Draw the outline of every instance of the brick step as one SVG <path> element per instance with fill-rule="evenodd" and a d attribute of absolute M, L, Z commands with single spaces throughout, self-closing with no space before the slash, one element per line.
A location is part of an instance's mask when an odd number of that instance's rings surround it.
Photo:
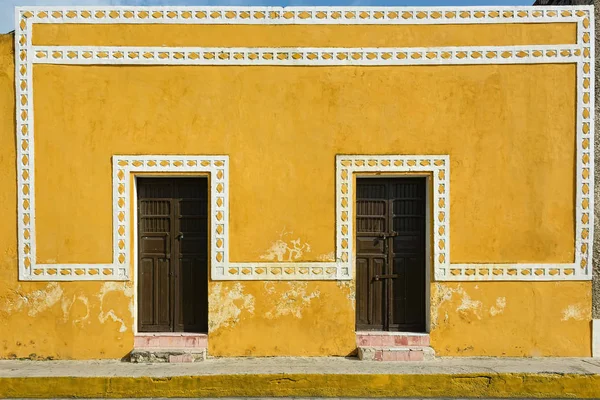
<path fill-rule="evenodd" d="M 207 354 L 207 349 L 189 349 L 191 348 L 179 349 L 169 348 L 167 349 L 134 349 L 129 355 L 129 361 L 133 363 L 188 363 L 202 361 L 206 360 Z"/>
<path fill-rule="evenodd" d="M 429 334 L 423 333 L 411 333 L 389 332 L 356 332 L 356 342 L 357 346 L 385 346 L 389 347 L 396 346 L 430 346 L 430 338 Z"/>
<path fill-rule="evenodd" d="M 432 347 L 419 346 L 415 347 L 409 346 L 390 347 L 382 346 L 358 346 L 358 356 L 359 360 L 368 361 L 422 361 L 433 360 L 435 357 L 435 352 Z"/>
<path fill-rule="evenodd" d="M 136 335 L 134 339 L 134 348 L 137 349 L 185 349 L 189 348 L 202 349 L 206 349 L 208 346 L 208 336 L 204 334 L 161 334 L 152 334 Z"/>

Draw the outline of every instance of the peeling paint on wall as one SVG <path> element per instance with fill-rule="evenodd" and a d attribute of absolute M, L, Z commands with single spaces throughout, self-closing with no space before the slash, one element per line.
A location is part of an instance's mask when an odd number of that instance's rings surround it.
<path fill-rule="evenodd" d="M 506 306 L 506 297 L 498 297 L 496 300 L 496 304 L 490 308 L 490 314 L 491 316 L 495 316 L 503 313 Z"/>
<path fill-rule="evenodd" d="M 265 293 L 269 294 L 270 295 L 274 294 L 276 290 L 275 285 L 275 283 L 271 281 L 265 281 L 264 283 L 264 287 Z"/>
<path fill-rule="evenodd" d="M 336 282 L 338 287 L 339 288 L 346 291 L 346 295 L 347 299 L 351 302 L 353 310 L 355 307 L 356 287 L 356 283 L 354 279 L 350 281 L 338 281 Z"/>
<path fill-rule="evenodd" d="M 287 315 L 291 315 L 297 318 L 302 318 L 302 310 L 310 305 L 311 301 L 312 300 L 320 297 L 320 290 L 317 289 L 309 293 L 307 293 L 308 282 L 287 282 L 288 289 L 282 293 L 281 297 L 277 302 L 275 308 L 265 313 L 265 317 L 271 319 Z"/>
<path fill-rule="evenodd" d="M 455 292 L 461 296 L 461 303 L 456 310 L 460 315 L 465 316 L 468 314 L 472 313 L 478 318 L 476 319 L 481 319 L 481 315 L 482 303 L 481 301 L 476 301 L 472 300 L 469 294 L 459 285 Z"/>
<path fill-rule="evenodd" d="M 254 312 L 255 298 L 250 294 L 244 294 L 244 286 L 238 282 L 232 285 L 226 284 L 219 282 L 211 286 L 209 298 L 209 332 L 213 332 L 222 327 L 230 327 L 235 325 L 239 322 L 242 311 L 246 311 L 252 315 Z"/>
<path fill-rule="evenodd" d="M 114 309 L 104 310 L 104 302 L 107 294 L 113 292 L 117 292 L 132 300 L 133 295 L 133 288 L 130 282 L 105 282 L 102 286 L 100 291 L 97 297 L 98 297 L 100 304 L 100 311 L 98 317 L 99 321 L 103 324 L 109 319 L 120 324 L 119 332 L 124 332 L 128 330 L 124 319 L 115 313 Z M 134 316 L 133 301 L 130 300 L 129 305 L 129 309 L 132 318 Z"/>
<path fill-rule="evenodd" d="M 564 309 L 562 313 L 563 315 L 561 319 L 563 321 L 573 320 L 577 320 L 580 321 L 585 319 L 584 312 L 581 306 L 579 305 L 569 305 Z"/>
<path fill-rule="evenodd" d="M 436 328 L 439 323 L 438 318 L 439 309 L 441 305 L 452 300 L 455 294 L 460 297 L 460 303 L 455 311 L 464 319 L 469 319 L 473 317 L 481 320 L 481 312 L 483 305 L 481 301 L 473 300 L 469 294 L 464 289 L 460 283 L 454 289 L 450 284 L 436 283 L 434 287 L 435 289 L 433 292 L 431 302 L 431 325 L 432 329 Z M 444 322 L 448 322 L 448 313 L 445 312 Z"/>
<path fill-rule="evenodd" d="M 82 295 L 73 295 L 71 299 L 66 296 L 62 298 L 61 302 L 61 306 L 63 313 L 63 321 L 66 322 L 70 320 L 73 325 L 80 323 L 87 320 L 90 315 L 90 309 L 89 300 L 86 296 Z M 71 318 L 71 311 L 73 307 L 79 301 L 85 308 L 85 315 L 79 318 Z"/>
<path fill-rule="evenodd" d="M 311 252 L 310 243 L 302 242 L 301 238 L 289 239 L 289 235 L 293 235 L 293 232 L 286 232 L 284 228 L 280 234 L 279 239 L 272 243 L 271 247 L 265 253 L 259 257 L 264 260 L 277 261 L 288 261 L 288 262 L 300 259 L 304 253 Z"/>
<path fill-rule="evenodd" d="M 431 298 L 430 310 L 431 316 L 431 328 L 434 329 L 438 324 L 438 311 L 442 304 L 450 300 L 454 292 L 452 288 L 442 283 L 435 283 L 433 292 Z M 447 312 L 444 321 L 447 321 L 448 317 Z"/>
<path fill-rule="evenodd" d="M 61 300 L 63 290 L 58 282 L 50 282 L 44 289 L 38 290 L 28 293 L 23 292 L 21 285 L 18 286 L 13 295 L 6 298 L 2 308 L 3 311 L 9 314 L 14 312 L 18 312 L 26 309 L 28 316 L 33 317 L 40 313 L 41 313 L 52 307 Z"/>

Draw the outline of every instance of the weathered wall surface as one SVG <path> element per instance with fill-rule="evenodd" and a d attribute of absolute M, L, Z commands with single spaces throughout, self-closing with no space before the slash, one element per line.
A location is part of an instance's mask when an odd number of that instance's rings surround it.
<path fill-rule="evenodd" d="M 573 202 L 575 67 L 568 65 L 330 68 L 259 67 L 69 67 L 34 66 L 36 145 L 38 262 L 108 262 L 111 258 L 111 158 L 113 154 L 230 154 L 231 261 L 328 260 L 334 256 L 334 154 L 342 153 L 451 154 L 452 257 L 454 262 L 566 262 L 573 259 Z M 17 281 L 14 107 L 12 36 L 2 36 L 0 63 L 0 162 L 0 220 L 7 221 L 0 230 L 0 357 L 114 358 L 126 355 L 133 348 L 134 283 L 34 283 Z M 587 282 L 525 283 L 435 283 L 431 287 L 432 345 L 440 355 L 590 355 L 591 284 Z M 346 355 L 354 350 L 353 283 L 330 282 L 210 282 L 209 353 L 216 355 Z M 564 43 L 574 41 L 574 28 L 566 23 L 547 35 L 520 27 L 514 42 L 527 43 L 533 35 Z M 463 25 L 455 37 L 474 38 L 486 45 L 507 39 L 493 30 L 476 35 Z M 145 33 L 109 31 L 98 40 L 139 40 Z M 235 30 L 212 38 L 211 45 L 233 45 L 232 38 L 245 37 Z M 350 33 L 340 31 L 321 38 L 323 46 L 338 44 Z M 424 38 L 429 45 L 442 45 L 443 33 Z M 175 40 L 167 31 L 156 33 L 165 43 Z M 76 25 L 66 38 L 85 37 Z M 416 35 L 410 45 L 424 45 Z M 556 29 L 540 23 L 534 29 Z M 354 32 L 366 44 L 370 40 Z"/>
<path fill-rule="evenodd" d="M 431 296 L 433 329 L 431 335 L 432 344 L 438 355 L 468 356 L 480 355 L 491 356 L 531 356 L 566 355 L 589 356 L 591 351 L 590 339 L 591 287 L 590 282 L 546 282 L 528 283 L 522 282 L 470 283 L 440 283 L 432 284 Z"/>
<path fill-rule="evenodd" d="M 65 283 L 47 282 L 18 282 L 16 230 L 16 182 L 14 80 L 14 70 L 13 35 L 0 35 L 0 222 L 0 320 L 0 358 L 25 357 L 35 359 L 58 358 L 119 358 L 128 353 L 133 346 L 132 325 L 132 285 L 128 283 L 106 282 Z"/>

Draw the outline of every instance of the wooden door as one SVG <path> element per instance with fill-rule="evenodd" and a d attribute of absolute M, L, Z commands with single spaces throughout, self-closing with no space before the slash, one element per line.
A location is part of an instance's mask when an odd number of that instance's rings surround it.
<path fill-rule="evenodd" d="M 138 274 L 138 332 L 208 332 L 208 248 L 207 243 L 208 221 L 207 178 L 139 178 L 137 182 L 138 194 L 138 243 L 139 251 Z"/>
<path fill-rule="evenodd" d="M 426 239 L 426 182 L 425 178 L 358 178 L 357 182 L 356 199 L 356 277 L 357 283 L 356 330 L 384 330 L 421 332 L 425 331 Z"/>

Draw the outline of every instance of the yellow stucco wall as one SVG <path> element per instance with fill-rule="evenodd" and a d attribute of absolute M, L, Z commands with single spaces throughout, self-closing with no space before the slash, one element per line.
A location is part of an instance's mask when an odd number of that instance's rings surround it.
<path fill-rule="evenodd" d="M 472 25 L 467 29 L 460 25 L 324 25 L 316 27 L 309 25 L 160 25 L 154 24 L 106 25 L 56 24 L 34 24 L 33 45 L 141 46 L 172 46 L 277 47 L 301 46 L 306 47 L 424 47 L 449 46 L 522 45 L 565 44 L 576 43 L 576 25 L 572 23 L 536 24 L 486 24 Z"/>
<path fill-rule="evenodd" d="M 302 253 L 298 260 L 328 260 L 334 250 L 334 156 L 341 153 L 451 154 L 451 246 L 452 262 L 568 262 L 573 260 L 575 67 L 571 65 L 444 66 L 428 67 L 126 67 L 38 66 L 34 67 L 36 158 L 37 262 L 109 262 L 111 258 L 111 155 L 116 154 L 228 154 L 230 158 L 230 249 L 232 261 L 260 261 L 273 253 L 273 246 L 299 238 Z M 11 35 L 0 38 L 0 221 L 7 221 L 0 230 L 0 357 L 113 358 L 125 356 L 133 347 L 134 283 L 34 283 L 17 281 L 14 110 L 14 70 Z M 440 355 L 558 355 L 585 356 L 590 354 L 591 283 L 587 282 L 510 282 L 437 283 L 431 285 L 432 345 Z M 210 282 L 210 355 L 347 355 L 355 349 L 352 282 Z M 364 28 L 288 27 L 277 43 L 269 27 L 224 27 L 208 41 L 189 43 L 186 38 L 202 37 L 208 27 L 48 26 L 36 28 L 35 43 L 181 45 L 306 45 L 306 31 L 321 42 L 310 45 L 399 46 L 552 43 L 573 43 L 574 25 L 517 25 L 436 27 L 419 35 L 397 28 L 370 36 Z M 161 38 L 161 43 L 146 43 L 147 38 Z"/>

